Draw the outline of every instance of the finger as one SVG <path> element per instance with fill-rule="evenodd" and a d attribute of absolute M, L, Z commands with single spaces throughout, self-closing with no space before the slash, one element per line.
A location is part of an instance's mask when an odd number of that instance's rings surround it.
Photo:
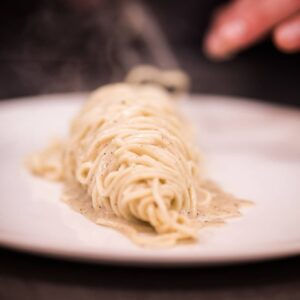
<path fill-rule="evenodd" d="M 217 16 L 213 23 L 204 43 L 204 50 L 209 56 L 222 59 L 231 54 L 250 45 L 259 39 L 271 30 L 276 24 L 297 11 L 300 7 L 300 0 L 240 0 L 232 3 L 217 14 Z"/>
<path fill-rule="evenodd" d="M 286 52 L 292 53 L 293 52 L 300 51 L 300 12 L 299 14 L 284 22 L 277 27 L 274 32 L 274 41 L 278 48 L 283 51 Z"/>

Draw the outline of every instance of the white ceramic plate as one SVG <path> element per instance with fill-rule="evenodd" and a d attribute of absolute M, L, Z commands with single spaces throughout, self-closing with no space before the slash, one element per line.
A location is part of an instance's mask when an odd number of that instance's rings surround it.
<path fill-rule="evenodd" d="M 80 260 L 129 264 L 171 265 L 186 264 L 216 264 L 249 261 L 300 254 L 300 112 L 237 99 L 208 96 L 194 96 L 192 101 L 185 101 L 182 105 L 185 112 L 196 125 L 199 144 L 206 158 L 206 167 L 210 176 L 216 180 L 227 190 L 238 196 L 250 199 L 255 202 L 255 206 L 244 211 L 244 217 L 229 221 L 224 227 L 206 229 L 200 232 L 199 244 L 178 246 L 172 249 L 156 250 L 143 249 L 132 244 L 126 237 L 111 229 L 97 226 L 59 201 L 60 185 L 29 176 L 21 163 L 26 155 L 43 147 L 52 136 L 64 136 L 70 120 L 86 96 L 77 94 L 69 94 L 29 98 L 0 102 L 0 245 L 41 254 Z"/>

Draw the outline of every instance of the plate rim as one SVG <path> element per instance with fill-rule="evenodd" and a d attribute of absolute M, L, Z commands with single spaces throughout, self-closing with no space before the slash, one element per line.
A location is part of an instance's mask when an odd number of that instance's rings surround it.
<path fill-rule="evenodd" d="M 258 248 L 254 248 L 240 254 L 231 252 L 229 256 L 227 252 L 223 255 L 210 255 L 212 256 L 195 255 L 191 256 L 176 254 L 176 256 L 168 256 L 167 254 L 158 256 L 140 256 L 135 253 L 125 254 L 121 252 L 117 254 L 106 254 L 101 253 L 97 254 L 93 252 L 89 253 L 78 250 L 64 249 L 57 247 L 53 247 L 37 245 L 32 246 L 32 244 L 21 242 L 17 240 L 6 239 L 0 236 L 0 246 L 8 249 L 46 257 L 91 263 L 104 264 L 111 264 L 115 265 L 120 264 L 130 266 L 162 267 L 181 266 L 193 266 L 197 267 L 202 266 L 217 266 L 239 264 L 264 261 L 276 259 L 281 259 L 294 256 L 295 257 L 300 255 L 300 242 L 293 245 L 293 247 L 289 246 L 272 251 L 263 251 Z M 153 249 L 154 253 L 157 249 Z"/>

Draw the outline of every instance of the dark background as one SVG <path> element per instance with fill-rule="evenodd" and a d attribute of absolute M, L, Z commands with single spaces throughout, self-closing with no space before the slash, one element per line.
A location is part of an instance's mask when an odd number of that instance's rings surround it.
<path fill-rule="evenodd" d="M 0 248 L 0 300 L 30 299 L 131 299 L 205 299 L 209 300 L 220 299 L 300 299 L 300 257 L 277 261 L 246 265 L 209 268 L 153 269 L 130 268 L 67 262 L 23 254 Z M 117 1 L 110 1 L 110 5 L 105 5 L 91 13 L 75 11 L 61 1 L 33 1 L 2 0 L 0 6 L 0 98 L 6 98 L 48 93 L 90 90 L 115 78 L 112 74 L 109 37 L 116 20 Z M 203 35 L 209 23 L 211 13 L 220 1 L 192 1 L 150 0 L 146 2 L 157 17 L 183 68 L 191 74 L 193 81 L 193 92 L 245 96 L 283 104 L 300 105 L 300 54 L 285 55 L 276 50 L 268 38 L 240 54 L 230 61 L 219 63 L 206 59 L 201 50 Z"/>
<path fill-rule="evenodd" d="M 105 1 L 91 12 L 76 10 L 69 4 L 79 0 L 29 0 L 25 1 L 11 0 L 2 0 L 0 12 L 0 98 L 4 98 L 47 93 L 91 90 L 99 85 L 116 79 L 113 72 L 111 55 L 112 49 L 111 41 L 114 31 L 119 30 L 117 26 L 119 0 Z M 287 55 L 279 52 L 268 38 L 226 62 L 214 62 L 206 58 L 202 51 L 202 42 L 205 31 L 208 27 L 213 10 L 223 1 L 213 0 L 207 1 L 187 0 L 183 1 L 165 0 L 144 0 L 163 29 L 181 65 L 192 76 L 194 92 L 243 96 L 287 104 L 300 105 L 300 54 Z M 120 79 L 123 74 L 119 74 L 116 78 Z"/>

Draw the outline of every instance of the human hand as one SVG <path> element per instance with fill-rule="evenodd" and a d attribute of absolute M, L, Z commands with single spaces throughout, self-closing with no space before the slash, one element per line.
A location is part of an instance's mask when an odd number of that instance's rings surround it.
<path fill-rule="evenodd" d="M 300 0 L 232 0 L 230 3 L 218 9 L 213 17 L 211 26 L 206 36 L 204 43 L 204 50 L 208 56 L 217 59 L 225 59 L 237 52 L 253 44 L 271 32 L 275 44 L 280 50 L 288 53 L 300 51 Z"/>

